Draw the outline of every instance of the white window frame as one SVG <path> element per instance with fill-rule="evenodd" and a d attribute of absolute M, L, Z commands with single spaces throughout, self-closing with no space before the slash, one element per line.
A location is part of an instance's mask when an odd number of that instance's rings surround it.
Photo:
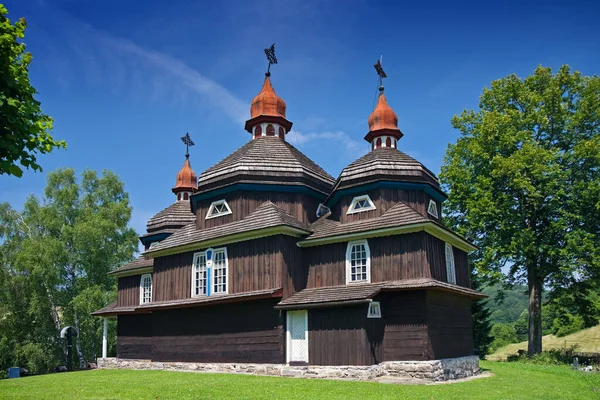
<path fill-rule="evenodd" d="M 194 253 L 192 263 L 191 286 L 191 297 L 199 297 L 224 295 L 229 293 L 229 283 L 230 279 L 228 257 L 226 246 L 221 248 L 210 248 L 203 251 Z M 216 292 L 215 290 L 214 261 L 216 253 L 224 253 L 225 269 L 225 291 Z M 196 294 L 196 267 L 197 261 L 200 256 L 204 256 L 206 272 L 206 283 L 207 293 Z M 207 254 L 210 250 L 211 254 L 211 259 L 208 259 Z"/>
<path fill-rule="evenodd" d="M 376 209 L 376 208 L 373 202 L 368 195 L 362 195 L 360 196 L 354 197 L 350 205 L 346 214 L 348 214 L 347 215 Z M 363 201 L 368 199 L 369 206 L 356 210 L 355 208 L 358 202 Z"/>
<path fill-rule="evenodd" d="M 349 242 L 347 246 L 346 257 L 346 284 L 371 283 L 371 258 L 369 245 L 367 240 L 360 240 L 356 241 Z M 366 280 L 358 280 L 352 281 L 351 264 L 351 252 L 352 248 L 357 245 L 364 245 L 366 254 Z"/>
<path fill-rule="evenodd" d="M 445 245 L 445 258 L 446 262 L 447 282 L 449 283 L 456 284 L 456 278 L 455 261 L 453 252 L 453 248 L 451 244 L 446 242 Z"/>
<path fill-rule="evenodd" d="M 430 199 L 428 207 L 427 213 L 435 217 L 435 218 L 439 218 L 438 207 L 437 209 L 437 204 L 434 200 Z"/>
<path fill-rule="evenodd" d="M 316 211 L 316 217 L 319 218 L 325 215 L 326 214 L 331 212 L 329 208 L 330 207 L 328 207 L 321 203 L 320 202 Z"/>
<path fill-rule="evenodd" d="M 232 212 L 226 200 L 222 199 L 217 201 L 212 202 L 210 206 L 206 215 L 205 219 L 210 219 L 232 214 Z M 212 213 L 217 206 L 223 205 L 224 204 L 226 208 L 226 211 L 218 213 L 214 215 L 212 215 Z"/>
<path fill-rule="evenodd" d="M 142 274 L 140 280 L 140 303 L 138 304 L 146 304 L 152 302 L 152 288 L 153 284 L 152 279 L 152 274 Z M 150 279 L 149 295 L 149 299 L 148 301 L 144 301 L 144 290 L 145 292 L 144 282 L 146 278 Z"/>
<path fill-rule="evenodd" d="M 367 314 L 367 318 L 382 318 L 381 310 L 381 306 L 380 302 L 374 301 L 369 303 L 368 311 Z"/>

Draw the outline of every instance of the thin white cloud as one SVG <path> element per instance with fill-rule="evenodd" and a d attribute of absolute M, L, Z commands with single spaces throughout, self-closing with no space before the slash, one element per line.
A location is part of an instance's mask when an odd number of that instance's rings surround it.
<path fill-rule="evenodd" d="M 359 142 L 351 138 L 346 132 L 340 131 L 312 132 L 314 133 L 304 134 L 296 130 L 292 130 L 287 136 L 287 140 L 296 147 L 300 147 L 311 142 L 320 142 L 324 141 L 333 142 L 342 147 L 349 152 L 356 154 L 356 152 L 361 150 L 365 146 L 361 146 Z"/>

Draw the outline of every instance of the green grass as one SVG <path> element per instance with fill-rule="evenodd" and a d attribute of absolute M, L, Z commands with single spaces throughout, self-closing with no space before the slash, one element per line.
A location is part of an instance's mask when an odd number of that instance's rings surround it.
<path fill-rule="evenodd" d="M 346 399 L 487 399 L 600 399 L 600 374 L 575 371 L 566 366 L 552 366 L 517 363 L 481 362 L 482 368 L 489 370 L 495 376 L 458 383 L 434 385 L 403 385 L 362 382 L 266 377 L 242 375 L 154 371 L 99 370 L 46 375 L 0 381 L 0 398 L 4 400 L 13 399 Z"/>
<path fill-rule="evenodd" d="M 544 350 L 548 350 L 552 348 L 562 348 L 569 347 L 574 345 L 578 346 L 576 351 L 581 352 L 600 352 L 600 325 L 593 327 L 562 337 L 558 337 L 553 335 L 547 335 L 542 337 L 542 345 Z M 486 357 L 491 360 L 505 360 L 508 355 L 516 354 L 518 350 L 527 350 L 527 342 L 522 342 L 513 344 L 500 348 L 494 353 Z"/>

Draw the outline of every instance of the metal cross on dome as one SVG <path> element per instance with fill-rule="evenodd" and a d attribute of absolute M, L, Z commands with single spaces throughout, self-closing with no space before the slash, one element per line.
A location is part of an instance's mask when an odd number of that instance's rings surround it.
<path fill-rule="evenodd" d="M 189 158 L 189 148 L 190 146 L 194 146 L 195 144 L 191 139 L 189 133 L 186 133 L 186 135 L 182 137 L 181 138 L 182 142 L 186 145 L 186 158 Z"/>
<path fill-rule="evenodd" d="M 374 66 L 379 76 L 379 90 L 382 91 L 383 89 L 383 78 L 386 78 L 387 76 L 381 64 L 381 59 L 377 61 L 377 62 Z"/>
<path fill-rule="evenodd" d="M 265 48 L 264 51 L 267 58 L 269 62 L 267 71 L 265 75 L 268 77 L 269 75 L 270 77 L 270 66 L 273 64 L 278 64 L 277 59 L 275 55 L 275 44 L 273 43 L 270 48 Z"/>

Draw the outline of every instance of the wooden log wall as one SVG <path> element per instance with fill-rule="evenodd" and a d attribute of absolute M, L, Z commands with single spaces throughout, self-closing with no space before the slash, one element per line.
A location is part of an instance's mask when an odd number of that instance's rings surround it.
<path fill-rule="evenodd" d="M 141 275 L 132 275 L 130 276 L 122 277 L 118 278 L 118 290 L 117 305 L 118 307 L 129 306 L 135 306 L 140 304 L 140 283 Z"/>
<path fill-rule="evenodd" d="M 431 197 L 423 191 L 417 190 L 403 190 L 397 189 L 381 188 L 351 195 L 342 196 L 332 208 L 332 219 L 337 220 L 343 223 L 351 222 L 373 218 L 379 216 L 399 202 L 402 202 L 409 206 L 422 215 L 433 220 L 440 221 L 427 213 L 427 210 Z M 346 214 L 354 198 L 364 194 L 368 194 L 377 209 L 373 210 L 351 214 Z M 441 202 L 435 200 L 438 208 L 438 215 L 441 215 Z"/>
<path fill-rule="evenodd" d="M 431 277 L 440 281 L 447 282 L 447 278 L 445 248 L 445 242 L 431 235 L 426 234 L 425 239 L 425 243 L 427 263 L 431 271 Z M 470 270 L 467 258 L 467 253 L 453 246 L 453 252 L 455 264 L 456 280 L 457 285 L 470 288 Z"/>
<path fill-rule="evenodd" d="M 152 314 L 136 314 L 134 315 L 119 315 L 117 318 L 117 357 L 128 359 L 151 359 L 152 353 Z"/>
<path fill-rule="evenodd" d="M 285 363 L 284 341 L 285 335 L 282 319 L 279 311 L 273 308 L 280 299 L 268 299 L 204 307 L 196 307 L 152 312 L 152 361 L 159 361 L 271 363 Z"/>
<path fill-rule="evenodd" d="M 427 291 L 427 317 L 429 344 L 429 350 L 433 358 L 438 359 L 474 355 L 473 329 L 471 314 L 471 300 L 467 297 L 454 294 L 432 291 Z"/>
<path fill-rule="evenodd" d="M 266 201 L 270 201 L 298 220 L 305 223 L 315 222 L 316 218 L 316 212 L 319 202 L 318 200 L 305 194 L 280 192 L 268 192 L 239 191 L 226 194 L 221 197 L 204 200 L 199 203 L 196 210 L 196 222 L 198 230 L 222 225 L 231 222 L 241 220 L 252 212 Z M 206 216 L 212 202 L 223 199 L 226 200 L 232 212 L 231 214 L 206 220 Z"/>
<path fill-rule="evenodd" d="M 373 365 L 382 361 L 383 324 L 381 319 L 367 319 L 367 305 L 360 306 L 310 310 L 308 319 L 309 327 L 308 343 L 309 347 L 309 364 L 314 365 Z"/>

